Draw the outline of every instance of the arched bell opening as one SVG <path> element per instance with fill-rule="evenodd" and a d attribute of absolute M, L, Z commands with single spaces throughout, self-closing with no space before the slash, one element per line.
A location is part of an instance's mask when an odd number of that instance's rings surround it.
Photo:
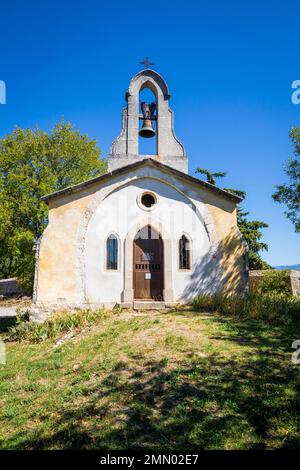
<path fill-rule="evenodd" d="M 155 92 L 151 88 L 150 83 L 146 83 L 141 89 L 139 95 L 139 102 L 138 106 L 139 118 L 138 145 L 138 155 L 157 155 L 158 151 L 157 150 L 157 98 Z"/>

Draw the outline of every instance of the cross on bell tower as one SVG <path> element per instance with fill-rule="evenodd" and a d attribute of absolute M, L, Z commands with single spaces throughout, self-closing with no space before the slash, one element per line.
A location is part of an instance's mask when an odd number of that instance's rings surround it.
<path fill-rule="evenodd" d="M 155 65 L 156 64 L 152 62 L 148 59 L 150 58 L 146 56 L 141 62 L 138 62 L 143 65 L 144 65 L 146 69 L 150 67 L 151 66 Z"/>

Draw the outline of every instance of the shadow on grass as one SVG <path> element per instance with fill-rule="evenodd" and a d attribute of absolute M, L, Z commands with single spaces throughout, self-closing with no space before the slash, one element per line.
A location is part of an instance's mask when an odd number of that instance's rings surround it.
<path fill-rule="evenodd" d="M 261 348 L 278 348 L 282 351 L 291 352 L 291 344 L 296 339 L 300 339 L 300 321 L 287 324 L 276 325 L 257 319 L 251 319 L 230 317 L 213 313 L 196 312 L 190 308 L 182 307 L 169 313 L 173 315 L 178 316 L 187 316 L 200 319 L 217 325 L 221 325 L 226 331 L 226 335 L 208 335 L 212 339 L 218 339 L 236 342 L 243 345 Z"/>
<path fill-rule="evenodd" d="M 97 374 L 97 363 L 94 367 L 95 378 L 92 384 L 85 384 L 83 399 L 75 400 L 71 390 L 70 395 L 60 413 L 59 419 L 47 426 L 47 437 L 42 431 L 31 434 L 14 435 L 6 447 L 38 449 L 56 448 L 73 449 L 177 449 L 242 448 L 246 449 L 283 448 L 300 448 L 299 421 L 300 409 L 299 366 L 293 365 L 281 349 L 282 341 L 278 336 L 280 332 L 264 325 L 256 324 L 256 330 L 252 323 L 234 321 L 218 338 L 240 343 L 242 338 L 254 345 L 253 352 L 246 351 L 238 357 L 229 357 L 213 354 L 204 357 L 178 360 L 175 365 L 136 356 L 134 363 L 125 360 L 119 363 L 104 377 Z M 260 350 L 266 346 L 266 340 L 272 347 L 272 355 Z M 209 321 L 226 323 L 231 320 L 213 317 Z M 74 376 L 73 387 L 79 379 Z"/>
<path fill-rule="evenodd" d="M 16 325 L 16 318 L 15 316 L 11 317 L 1 317 L 0 315 L 0 333 L 6 333 L 10 327 L 12 327 Z"/>

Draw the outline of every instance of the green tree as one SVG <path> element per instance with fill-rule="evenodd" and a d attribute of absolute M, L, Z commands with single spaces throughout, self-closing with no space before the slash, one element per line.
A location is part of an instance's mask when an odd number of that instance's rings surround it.
<path fill-rule="evenodd" d="M 211 184 L 216 185 L 216 178 L 220 178 L 225 177 L 227 173 L 225 172 L 217 172 L 213 173 L 206 169 L 200 168 L 196 168 L 196 173 L 198 173 L 202 174 L 206 176 L 206 181 Z"/>
<path fill-rule="evenodd" d="M 265 242 L 261 241 L 263 234 L 261 230 L 262 228 L 266 228 L 269 226 L 265 222 L 253 220 L 249 220 L 247 217 L 249 213 L 242 210 L 240 206 L 237 207 L 237 224 L 248 246 L 249 252 L 249 269 L 268 269 L 272 267 L 262 259 L 260 255 L 260 251 L 268 251 L 268 246 Z M 227 173 L 223 172 L 211 173 L 210 171 L 203 169 L 196 169 L 196 173 L 200 173 L 206 175 L 207 181 L 208 182 L 214 181 L 215 185 L 214 177 L 224 177 Z M 228 188 L 223 189 L 239 197 L 243 200 L 246 198 L 246 191 Z"/>
<path fill-rule="evenodd" d="M 106 171 L 106 161 L 100 158 L 100 150 L 96 147 L 96 142 L 81 134 L 69 123 L 59 122 L 50 133 L 37 129 L 33 130 L 17 128 L 9 135 L 0 140 L 0 277 L 16 276 L 28 287 L 32 286 L 34 270 L 34 258 L 33 245 L 41 235 L 47 224 L 48 209 L 46 204 L 41 201 L 41 197 L 46 194 L 83 181 L 101 174 Z"/>
<path fill-rule="evenodd" d="M 289 179 L 289 184 L 276 185 L 276 191 L 272 196 L 275 201 L 286 205 L 287 207 L 285 214 L 289 220 L 291 220 L 295 227 L 295 232 L 300 232 L 300 127 L 295 127 L 290 131 L 290 136 L 294 146 L 294 158 L 289 158 L 285 166 L 285 172 Z"/>

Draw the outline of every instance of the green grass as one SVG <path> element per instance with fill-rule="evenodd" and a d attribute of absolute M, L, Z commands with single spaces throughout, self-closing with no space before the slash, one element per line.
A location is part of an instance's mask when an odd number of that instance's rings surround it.
<path fill-rule="evenodd" d="M 250 292 L 246 295 L 226 295 L 222 294 L 212 295 L 200 295 L 195 298 L 193 302 L 193 307 L 196 311 L 203 312 L 215 312 L 241 319 L 253 319 L 262 320 L 267 323 L 277 325 L 293 325 L 300 320 L 300 298 L 289 296 L 283 293 L 278 293 L 270 291 L 269 293 L 264 293 Z"/>
<path fill-rule="evenodd" d="M 48 339 L 53 339 L 64 333 L 71 332 L 83 329 L 98 322 L 99 319 L 104 318 L 110 313 L 101 309 L 99 310 L 77 310 L 73 311 L 63 310 L 55 313 L 48 318 L 45 322 L 38 324 L 29 321 L 29 312 L 25 310 L 25 311 L 17 316 L 13 325 L 6 329 L 9 333 L 7 336 L 7 341 L 19 341 L 26 340 L 35 343 L 42 342 Z"/>
<path fill-rule="evenodd" d="M 75 336 L 65 338 L 65 342 L 57 347 L 57 339 L 63 337 L 65 328 L 49 329 L 56 332 L 49 338 L 37 343 L 24 339 L 7 342 L 7 365 L 0 365 L 0 449 L 133 449 L 191 449 L 196 447 L 206 449 L 229 449 L 300 448 L 300 399 L 299 392 L 300 366 L 291 363 L 292 341 L 300 338 L 300 327 L 293 325 L 281 326 L 269 325 L 258 320 L 247 320 L 193 312 L 188 310 L 178 310 L 165 313 L 147 313 L 136 315 L 129 312 L 118 312 L 95 316 L 83 327 L 81 321 L 60 323 L 68 326 Z M 7 332 L 3 331 L 2 338 L 8 338 Z"/>

